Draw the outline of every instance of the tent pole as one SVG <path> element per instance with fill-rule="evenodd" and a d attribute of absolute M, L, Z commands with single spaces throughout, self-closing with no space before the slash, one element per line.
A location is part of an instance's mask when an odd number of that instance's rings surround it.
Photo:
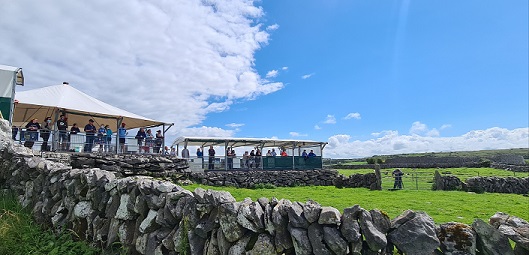
<path fill-rule="evenodd" d="M 123 117 L 121 117 L 116 119 L 117 123 L 116 130 L 116 137 L 115 141 L 116 139 L 115 145 L 116 143 L 115 150 L 116 154 L 120 153 L 119 152 L 119 132 L 118 134 L 119 130 L 119 126 L 120 127 L 123 120 Z"/>

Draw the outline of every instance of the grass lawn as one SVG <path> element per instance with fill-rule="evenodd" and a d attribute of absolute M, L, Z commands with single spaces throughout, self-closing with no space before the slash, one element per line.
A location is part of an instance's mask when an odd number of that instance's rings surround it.
<path fill-rule="evenodd" d="M 337 188 L 329 186 L 283 187 L 272 189 L 242 189 L 231 187 L 214 187 L 195 184 L 183 187 L 191 191 L 198 187 L 208 189 L 229 191 L 239 202 L 248 197 L 255 201 L 261 197 L 275 197 L 279 199 L 284 198 L 293 201 L 304 202 L 311 199 L 316 201 L 323 206 L 331 206 L 343 212 L 343 209 L 357 204 L 367 210 L 378 209 L 386 212 L 392 219 L 406 210 L 423 211 L 432 217 L 437 224 L 454 221 L 471 224 L 475 218 L 480 218 L 486 221 L 496 212 L 502 212 L 517 216 L 529 221 L 529 197 L 512 194 L 501 194 L 489 193 L 479 194 L 456 191 L 408 190 L 388 191 L 390 190 L 372 191 L 362 188 Z"/>
<path fill-rule="evenodd" d="M 0 193 L 0 255 L 25 255 L 29 254 L 36 255 L 96 255 L 100 254 L 105 255 L 118 255 L 127 252 L 117 248 L 110 248 L 107 250 L 103 250 L 92 247 L 86 243 L 81 241 L 75 241 L 73 232 L 66 231 L 59 235 L 55 235 L 51 230 L 46 230 L 34 222 L 29 211 L 21 208 L 14 196 L 2 193 Z"/>

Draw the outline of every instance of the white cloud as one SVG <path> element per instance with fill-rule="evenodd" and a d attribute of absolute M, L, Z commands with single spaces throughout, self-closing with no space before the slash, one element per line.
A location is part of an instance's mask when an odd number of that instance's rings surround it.
<path fill-rule="evenodd" d="M 240 100 L 253 99 L 282 89 L 284 85 L 280 82 L 270 82 L 258 75 L 254 66 L 254 54 L 269 42 L 268 30 L 278 29 L 276 24 L 265 28 L 261 21 L 264 14 L 262 9 L 253 5 L 253 1 L 240 0 L 226 1 L 163 1 L 117 0 L 110 4 L 105 0 L 83 1 L 67 1 L 52 5 L 48 2 L 21 0 L 3 6 L 0 10 L 0 35 L 10 35 L 1 37 L 2 51 L 0 63 L 24 68 L 26 82 L 25 90 L 59 84 L 63 81 L 69 81 L 71 85 L 88 94 L 118 107 L 143 116 L 158 120 L 176 123 L 169 131 L 169 135 L 175 135 L 186 128 L 199 125 L 210 112 L 225 111 L 234 103 Z"/>
<path fill-rule="evenodd" d="M 318 125 L 316 125 L 315 124 L 314 129 L 319 130 L 323 129 Z"/>
<path fill-rule="evenodd" d="M 374 133 L 376 138 L 363 141 L 356 140 L 351 142 L 351 136 L 342 134 L 331 136 L 328 140 L 328 144 L 325 148 L 324 153 L 324 157 L 339 158 L 344 158 L 367 157 L 375 155 L 386 155 L 408 153 L 454 151 L 464 151 L 494 149 L 523 148 L 527 148 L 529 140 L 529 128 L 521 128 L 510 130 L 503 128 L 495 127 L 484 130 L 479 130 L 471 131 L 461 136 L 455 137 L 443 137 L 413 134 L 409 135 L 401 135 L 396 131 L 385 131 L 378 133 Z"/>
<path fill-rule="evenodd" d="M 420 121 L 417 121 L 413 123 L 409 131 L 410 134 L 420 135 L 433 136 L 438 136 L 441 134 L 440 133 L 437 129 L 433 128 L 434 129 L 429 129 L 426 124 L 421 123 Z"/>
<path fill-rule="evenodd" d="M 278 74 L 278 70 L 273 70 L 269 71 L 266 75 L 266 78 L 272 78 L 277 76 Z"/>
<path fill-rule="evenodd" d="M 285 66 L 281 68 L 283 71 L 289 70 L 287 69 L 289 68 Z"/>
<path fill-rule="evenodd" d="M 327 117 L 325 121 L 322 123 L 329 124 L 334 124 L 336 123 L 336 119 L 334 115 L 327 115 Z"/>
<path fill-rule="evenodd" d="M 232 130 L 227 130 L 216 127 L 209 127 L 203 126 L 201 127 L 185 128 L 179 131 L 177 135 L 180 136 L 191 136 L 210 137 L 233 137 L 236 131 Z"/>
<path fill-rule="evenodd" d="M 309 74 L 307 74 L 302 76 L 301 78 L 303 79 L 307 79 L 313 76 L 315 74 L 313 73 Z"/>
<path fill-rule="evenodd" d="M 246 124 L 238 123 L 230 123 L 228 124 L 225 125 L 232 128 L 238 128 L 243 126 Z"/>
<path fill-rule="evenodd" d="M 306 134 L 301 134 L 297 132 L 289 132 L 290 136 L 293 137 L 304 137 L 309 135 Z"/>
<path fill-rule="evenodd" d="M 274 25 L 267 26 L 266 30 L 269 31 L 273 31 L 278 29 L 279 27 L 279 25 L 277 24 L 272 24 Z"/>
<path fill-rule="evenodd" d="M 441 130 L 447 129 L 452 127 L 452 125 L 450 124 L 444 124 L 440 127 L 440 131 Z"/>
<path fill-rule="evenodd" d="M 347 120 L 348 119 L 361 119 L 361 117 L 360 113 L 356 112 L 354 113 L 350 113 L 345 117 L 343 118 Z"/>

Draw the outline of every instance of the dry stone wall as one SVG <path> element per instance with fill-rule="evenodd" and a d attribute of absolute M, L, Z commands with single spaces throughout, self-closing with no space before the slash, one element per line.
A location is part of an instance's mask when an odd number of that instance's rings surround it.
<path fill-rule="evenodd" d="M 458 190 L 482 193 L 484 192 L 495 193 L 529 194 L 529 177 L 522 178 L 512 177 L 504 177 L 506 178 L 492 176 L 490 177 L 472 177 L 467 179 L 466 182 L 461 181 L 458 177 L 450 175 L 442 176 L 436 170 L 434 178 L 434 183 L 433 190 Z"/>
<path fill-rule="evenodd" d="M 58 231 L 69 229 L 81 237 L 101 247 L 110 246 L 119 243 L 131 254 L 365 254 L 393 254 L 394 247 L 406 254 L 527 254 L 529 250 L 529 223 L 519 218 L 498 213 L 491 220 L 491 224 L 478 220 L 470 226 L 459 223 L 437 226 L 427 214 L 409 210 L 392 220 L 383 212 L 378 210 L 366 210 L 357 205 L 346 208 L 343 212 L 331 207 L 322 206 L 315 201 L 299 202 L 273 198 L 261 198 L 256 201 L 249 199 L 237 202 L 229 192 L 198 189 L 190 192 L 170 182 L 157 180 L 152 177 L 141 176 L 119 177 L 115 172 L 94 168 L 74 169 L 71 165 L 52 161 L 36 156 L 26 148 L 10 143 L 6 123 L 0 123 L 0 186 L 17 194 L 22 204 L 31 210 L 36 220 Z M 517 243 L 514 251 L 509 244 L 509 239 Z"/>

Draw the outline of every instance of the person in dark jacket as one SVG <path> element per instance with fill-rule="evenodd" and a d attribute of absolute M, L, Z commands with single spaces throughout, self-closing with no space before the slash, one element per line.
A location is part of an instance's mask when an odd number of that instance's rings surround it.
<path fill-rule="evenodd" d="M 41 151 L 49 151 L 50 149 L 48 145 L 48 143 L 51 131 L 51 117 L 46 117 L 44 121 L 44 126 L 40 131 L 40 135 L 43 140 L 43 142 L 41 146 Z"/>
<path fill-rule="evenodd" d="M 26 140 L 24 144 L 25 147 L 32 148 L 32 147 L 34 144 L 34 142 L 38 140 L 38 132 L 41 128 L 40 124 L 38 123 L 38 119 L 34 119 L 27 123 L 25 127 L 28 134 L 28 138 L 26 138 Z"/>

